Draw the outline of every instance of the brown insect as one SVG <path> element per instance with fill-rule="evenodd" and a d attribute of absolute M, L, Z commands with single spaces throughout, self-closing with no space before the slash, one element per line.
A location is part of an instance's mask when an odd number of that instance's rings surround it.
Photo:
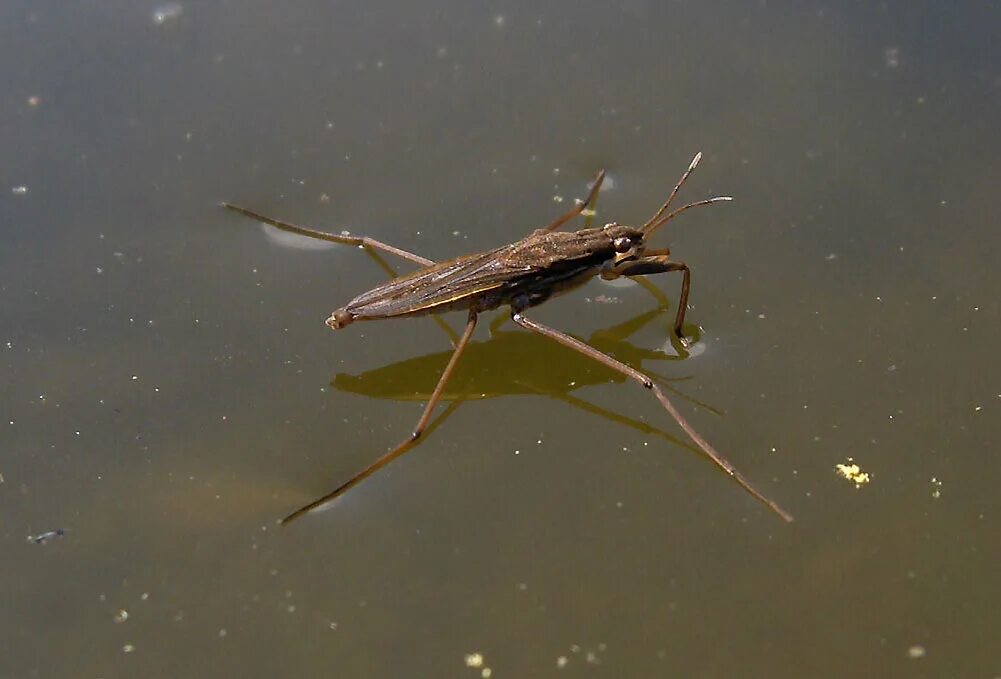
<path fill-rule="evenodd" d="M 509 305 L 512 320 L 521 327 L 551 339 L 622 374 L 651 391 L 661 405 L 701 450 L 746 490 L 788 522 L 794 517 L 760 492 L 721 455 L 684 419 L 655 381 L 643 373 L 565 333 L 527 318 L 523 311 L 580 286 L 597 275 L 607 280 L 679 271 L 684 275 L 673 329 L 681 341 L 692 275 L 687 264 L 671 259 L 669 248 L 647 248 L 647 242 L 656 230 L 687 209 L 732 200 L 723 196 L 706 199 L 669 210 L 680 188 L 702 159 L 698 152 L 660 209 L 640 228 L 612 223 L 569 233 L 557 230 L 595 202 L 605 174 L 599 171 L 587 199 L 541 229 L 512 244 L 439 263 L 368 237 L 330 234 L 276 220 L 225 202 L 223 206 L 286 231 L 319 239 L 387 252 L 422 265 L 419 270 L 393 279 L 358 296 L 331 313 L 325 323 L 335 331 L 355 322 L 436 314 L 465 309 L 469 315 L 463 332 L 454 345 L 454 350 L 411 435 L 332 492 L 300 508 L 283 519 L 283 525 L 332 500 L 397 458 L 421 437 L 455 367 L 472 336 L 480 313 Z"/>

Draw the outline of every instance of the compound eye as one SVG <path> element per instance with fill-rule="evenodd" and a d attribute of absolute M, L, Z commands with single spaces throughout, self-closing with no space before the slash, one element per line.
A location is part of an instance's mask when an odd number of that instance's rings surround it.
<path fill-rule="evenodd" d="M 613 239 L 613 246 L 618 253 L 624 253 L 629 251 L 633 246 L 633 240 L 629 237 L 624 236 Z"/>

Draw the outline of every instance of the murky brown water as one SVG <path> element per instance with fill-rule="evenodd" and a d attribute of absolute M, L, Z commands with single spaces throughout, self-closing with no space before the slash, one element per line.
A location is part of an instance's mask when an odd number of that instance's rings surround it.
<path fill-rule="evenodd" d="M 889 3 L 855 10 L 832 4 L 516 3 L 327 3 L 69 4 L 10 2 L 0 9 L 0 361 L 0 550 L 3 554 L 0 676 L 382 676 L 992 677 L 1001 675 L 997 520 L 1001 394 L 997 190 L 1001 177 L 1001 79 L 996 4 Z M 684 215 L 658 237 L 694 268 L 690 318 L 703 332 L 686 359 L 662 352 L 681 281 L 669 275 L 654 280 L 672 302 L 664 312 L 644 289 L 595 284 L 536 310 L 535 317 L 667 378 L 684 413 L 736 466 L 798 517 L 786 526 L 690 447 L 648 394 L 566 351 L 504 325 L 492 337 L 485 326 L 446 396 L 455 407 L 424 444 L 326 510 L 280 530 L 276 519 L 337 485 L 407 434 L 447 357 L 448 339 L 429 319 L 355 325 L 334 335 L 321 322 L 331 309 L 384 278 L 360 250 L 301 248 L 215 207 L 223 199 L 316 227 L 369 234 L 436 259 L 495 246 L 553 219 L 603 166 L 614 186 L 602 194 L 599 219 L 641 223 L 658 205 L 696 150 L 707 154 L 684 196 L 735 195 L 736 202 Z M 871 479 L 859 489 L 834 471 L 851 457 Z M 25 539 L 59 528 L 66 532 L 38 544 Z"/>

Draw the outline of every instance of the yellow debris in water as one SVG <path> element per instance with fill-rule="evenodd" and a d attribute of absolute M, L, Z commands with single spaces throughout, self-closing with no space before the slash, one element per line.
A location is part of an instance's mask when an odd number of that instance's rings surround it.
<path fill-rule="evenodd" d="M 835 468 L 838 475 L 846 479 L 855 483 L 857 489 L 870 482 L 870 475 L 862 470 L 858 464 L 854 463 L 853 458 L 848 458 L 846 462 L 837 464 Z"/>

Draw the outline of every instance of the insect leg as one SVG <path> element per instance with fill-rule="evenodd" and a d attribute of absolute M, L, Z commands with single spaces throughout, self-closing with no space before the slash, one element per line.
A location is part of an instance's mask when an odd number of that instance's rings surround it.
<path fill-rule="evenodd" d="M 586 207 L 592 205 L 597 196 L 605 176 L 605 170 L 600 170 L 596 177 L 586 200 L 578 203 L 566 213 L 552 222 L 541 230 L 546 231 L 553 231 L 580 214 L 584 211 Z"/>
<path fill-rule="evenodd" d="M 381 457 L 330 493 L 296 510 L 281 521 L 283 525 L 288 523 L 316 508 L 333 500 L 401 455 L 414 445 L 424 432 L 441 397 L 443 391 L 463 351 L 469 343 L 476 325 L 477 319 L 476 313 L 471 311 L 464 331 L 455 347 L 453 353 L 410 436 L 402 441 Z"/>
<path fill-rule="evenodd" d="M 265 216 L 243 207 L 224 202 L 222 206 L 253 219 L 270 225 L 285 231 L 325 241 L 370 248 L 381 250 L 424 266 L 434 265 L 434 261 L 429 259 L 369 237 L 352 235 L 336 234 L 320 231 Z"/>
<path fill-rule="evenodd" d="M 604 278 L 613 279 L 621 276 L 636 277 L 678 271 L 683 272 L 683 278 L 674 327 L 675 333 L 679 338 L 683 338 L 682 329 L 687 309 L 691 280 L 691 273 L 687 263 L 669 260 L 669 254 L 653 254 L 639 259 L 625 261 L 607 271 L 602 274 Z"/>
<path fill-rule="evenodd" d="M 567 347 L 575 350 L 614 370 L 619 372 L 632 379 L 653 393 L 662 406 L 688 436 L 712 461 L 741 485 L 749 493 L 770 508 L 787 522 L 791 522 L 794 518 L 776 503 L 763 495 L 728 461 L 709 444 L 683 417 L 655 382 L 641 372 L 601 352 L 580 340 L 562 332 L 528 319 L 516 310 L 512 310 L 512 320 L 520 326 L 549 338 Z"/>

